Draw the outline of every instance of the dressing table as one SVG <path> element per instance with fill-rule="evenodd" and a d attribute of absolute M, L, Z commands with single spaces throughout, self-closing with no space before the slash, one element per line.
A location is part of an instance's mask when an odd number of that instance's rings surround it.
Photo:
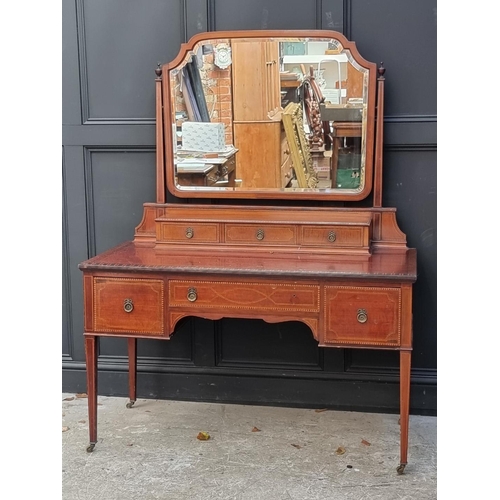
<path fill-rule="evenodd" d="M 97 442 L 98 342 L 103 335 L 128 339 L 130 409 L 136 401 L 137 339 L 170 339 L 182 317 L 195 316 L 213 320 L 224 318 L 257 318 L 269 322 L 302 321 L 322 348 L 392 349 L 400 352 L 400 462 L 396 472 L 402 474 L 407 464 L 412 323 L 412 285 L 416 279 L 416 250 L 407 247 L 406 237 L 398 227 L 395 208 L 382 206 L 384 70 L 363 59 L 354 44 L 338 32 L 319 31 L 244 31 L 200 33 L 184 44 L 175 60 L 156 69 L 156 200 L 144 205 L 142 220 L 135 230 L 135 238 L 81 263 L 84 289 L 84 321 L 90 442 L 86 451 L 92 452 Z M 300 91 L 303 75 L 298 68 L 320 60 L 324 69 L 321 82 L 330 101 L 316 103 L 319 110 L 328 106 L 344 113 L 338 125 L 326 115 L 321 118 L 331 136 L 325 143 L 323 160 L 330 163 L 329 178 L 319 180 L 312 161 L 313 131 L 307 128 Z M 185 148 L 179 120 L 192 122 L 213 147 L 208 151 L 200 140 L 199 149 Z M 343 187 L 339 175 L 341 155 L 350 155 L 349 173 L 357 182 Z M 211 165 L 226 149 L 232 151 L 229 168 Z M 301 49 L 300 62 L 286 52 L 292 47 Z M 353 109 L 360 113 L 361 121 L 345 121 Z M 188 158 L 196 172 L 179 167 Z M 292 87 L 292 104 L 283 101 Z M 167 204 L 167 191 L 178 199 Z M 219 137 L 223 123 L 222 145 Z"/>

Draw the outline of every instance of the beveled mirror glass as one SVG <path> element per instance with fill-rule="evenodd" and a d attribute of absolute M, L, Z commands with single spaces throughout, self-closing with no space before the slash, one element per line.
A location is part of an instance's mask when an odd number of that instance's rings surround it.
<path fill-rule="evenodd" d="M 171 137 L 166 137 L 167 181 L 170 190 L 176 195 L 187 197 L 288 198 L 355 200 L 366 198 L 371 189 L 374 141 L 374 122 L 376 67 L 359 56 L 355 45 L 336 32 L 263 32 L 215 32 L 198 35 L 182 48 L 176 60 L 164 69 L 166 104 L 164 114 L 165 129 L 171 123 Z"/>

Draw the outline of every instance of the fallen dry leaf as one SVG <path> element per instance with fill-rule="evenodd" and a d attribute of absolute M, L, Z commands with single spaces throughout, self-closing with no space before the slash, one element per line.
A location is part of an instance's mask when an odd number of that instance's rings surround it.
<path fill-rule="evenodd" d="M 199 432 L 198 436 L 197 434 L 197 439 L 200 440 L 208 440 L 210 439 L 210 435 L 206 432 Z"/>
<path fill-rule="evenodd" d="M 367 446 L 369 446 L 372 444 L 364 439 L 362 439 L 361 443 Z"/>
<path fill-rule="evenodd" d="M 290 445 L 298 449 L 301 449 L 302 446 L 296 444 L 292 444 Z"/>
<path fill-rule="evenodd" d="M 76 398 L 86 398 L 88 397 L 86 393 L 77 393 L 76 396 Z"/>
<path fill-rule="evenodd" d="M 344 447 L 341 446 L 337 448 L 336 453 L 338 455 L 343 455 L 346 451 Z"/>
<path fill-rule="evenodd" d="M 260 432 L 260 429 L 256 428 L 258 427 L 253 427 L 251 431 L 252 432 Z"/>
<path fill-rule="evenodd" d="M 62 432 L 65 432 L 69 430 L 69 427 L 65 426 L 62 427 Z"/>
<path fill-rule="evenodd" d="M 327 408 L 322 408 L 324 409 L 316 409 L 315 412 L 318 413 L 327 411 Z"/>
<path fill-rule="evenodd" d="M 66 397 L 68 398 L 64 398 L 63 401 L 71 401 L 75 399 L 74 397 Z"/>

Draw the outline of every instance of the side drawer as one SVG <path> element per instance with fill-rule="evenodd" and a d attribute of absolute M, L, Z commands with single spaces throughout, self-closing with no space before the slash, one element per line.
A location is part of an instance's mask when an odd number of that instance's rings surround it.
<path fill-rule="evenodd" d="M 225 243 L 238 244 L 282 244 L 289 245 L 296 244 L 297 236 L 296 238 L 297 230 L 295 225 L 279 225 L 251 224 L 233 224 L 229 223 L 224 226 Z"/>
<path fill-rule="evenodd" d="M 344 247 L 369 249 L 370 241 L 370 226 L 345 226 L 333 225 L 329 226 L 321 225 L 305 225 L 300 228 L 300 235 L 299 240 L 301 245 L 308 246 L 319 246 Z"/>
<path fill-rule="evenodd" d="M 162 335 L 164 331 L 164 284 L 163 280 L 124 278 L 107 278 L 93 277 L 93 328 L 95 332 L 138 333 L 153 335 Z"/>
<path fill-rule="evenodd" d="M 194 243 L 215 243 L 219 242 L 220 226 L 218 223 L 206 223 L 174 222 L 162 221 L 157 223 L 158 241 L 161 242 L 163 241 L 170 242 L 191 244 Z"/>
<path fill-rule="evenodd" d="M 268 283 L 236 282 L 227 281 L 211 282 L 192 280 L 170 280 L 168 286 L 169 308 L 182 307 L 193 307 L 201 309 L 209 309 L 213 308 L 240 311 L 250 311 L 254 310 L 282 312 L 286 311 L 303 312 L 319 312 L 319 302 L 320 290 L 319 286 L 311 285 Z"/>
<path fill-rule="evenodd" d="M 400 333 L 401 327 L 400 323 L 401 317 L 401 288 L 369 287 L 325 286 L 325 323 L 323 344 L 355 344 L 371 346 L 385 346 L 398 347 L 401 342 Z"/>

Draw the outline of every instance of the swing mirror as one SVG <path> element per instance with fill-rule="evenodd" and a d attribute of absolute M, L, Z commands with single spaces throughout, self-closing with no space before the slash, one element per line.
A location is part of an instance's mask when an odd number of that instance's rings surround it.
<path fill-rule="evenodd" d="M 181 197 L 210 197 L 358 200 L 367 197 L 371 189 L 373 164 L 376 66 L 360 57 L 354 43 L 347 40 L 342 34 L 333 32 L 247 32 L 209 32 L 196 36 L 183 46 L 176 60 L 163 67 L 163 87 L 167 182 L 170 192 Z"/>

